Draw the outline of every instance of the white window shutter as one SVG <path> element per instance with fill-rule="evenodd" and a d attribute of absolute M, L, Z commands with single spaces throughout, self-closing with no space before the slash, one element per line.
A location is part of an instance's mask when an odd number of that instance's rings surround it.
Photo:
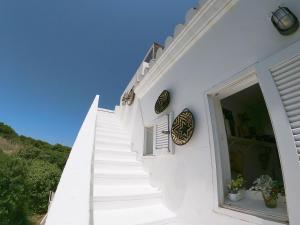
<path fill-rule="evenodd" d="M 154 128 L 154 154 L 156 155 L 160 155 L 164 153 L 174 153 L 173 148 L 173 144 L 171 140 L 171 135 L 170 133 L 173 114 L 171 112 L 170 114 L 164 115 L 160 117 L 160 118 L 156 120 Z"/>
<path fill-rule="evenodd" d="M 300 162 L 300 56 L 294 58 L 271 69 L 270 71 L 274 80 L 278 90 L 285 110 L 287 115 L 290 126 L 291 127 L 298 155 L 298 159 Z"/>

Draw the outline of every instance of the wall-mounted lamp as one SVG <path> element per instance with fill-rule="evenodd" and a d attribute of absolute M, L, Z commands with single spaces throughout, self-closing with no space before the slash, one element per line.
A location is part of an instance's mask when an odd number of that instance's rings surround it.
<path fill-rule="evenodd" d="M 299 24 L 297 17 L 286 7 L 280 7 L 274 12 L 272 12 L 272 15 L 271 20 L 274 26 L 276 27 L 280 34 L 285 35 L 289 35 L 297 31 Z"/>

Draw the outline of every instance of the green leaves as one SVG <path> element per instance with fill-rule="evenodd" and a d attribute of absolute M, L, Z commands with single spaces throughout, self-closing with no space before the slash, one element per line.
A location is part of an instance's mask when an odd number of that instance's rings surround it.
<path fill-rule="evenodd" d="M 284 194 L 284 188 L 283 184 L 282 184 L 276 180 L 274 180 L 268 175 L 261 175 L 260 177 L 256 179 L 253 183 L 253 187 L 250 188 L 250 190 L 261 191 L 267 198 L 278 199 L 278 194 Z"/>
<path fill-rule="evenodd" d="M 0 123 L 0 136 L 5 138 L 9 140 L 11 140 L 17 138 L 18 135 L 17 134 L 11 127 L 1 122 Z"/>
<path fill-rule="evenodd" d="M 28 167 L 28 171 L 26 179 L 26 185 L 30 191 L 28 193 L 29 200 L 28 202 L 30 211 L 34 213 L 44 213 L 47 211 L 48 203 L 49 191 L 55 191 L 57 185 L 60 179 L 61 171 L 56 165 L 40 160 L 34 160 L 29 163 Z"/>
<path fill-rule="evenodd" d="M 29 137 L 20 136 L 10 127 L 2 123 L 0 123 L 0 225 L 28 225 L 28 215 L 39 214 L 46 213 L 48 206 L 49 191 L 55 191 L 64 167 L 70 152 L 70 148 L 59 144 L 53 145 L 43 141 L 33 139 Z M 8 155 L 1 151 L 2 148 Z"/>
<path fill-rule="evenodd" d="M 16 225 L 18 224 L 23 225 L 28 223 L 26 214 L 27 202 L 27 193 L 28 191 L 25 183 L 25 179 L 27 171 L 26 167 L 26 163 L 20 159 L 8 156 L 1 152 L 0 153 L 0 212 L 1 224 L 6 225 Z"/>
<path fill-rule="evenodd" d="M 244 179 L 242 175 L 238 174 L 236 179 L 231 180 L 231 182 L 227 185 L 229 193 L 231 193 L 235 194 L 244 187 L 244 183 L 245 183 Z"/>

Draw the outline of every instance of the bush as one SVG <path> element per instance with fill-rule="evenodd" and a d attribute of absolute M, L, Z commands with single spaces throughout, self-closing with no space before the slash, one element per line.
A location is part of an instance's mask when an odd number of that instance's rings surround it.
<path fill-rule="evenodd" d="M 41 149 L 33 146 L 29 146 L 24 148 L 18 153 L 19 158 L 20 157 L 29 160 L 33 160 L 37 159 L 45 161 L 56 165 L 62 170 L 64 167 L 68 157 L 70 151 L 66 152 L 50 149 Z"/>
<path fill-rule="evenodd" d="M 27 191 L 25 183 L 26 173 L 26 164 L 23 160 L 6 155 L 2 152 L 0 152 L 0 211 L 1 225 L 24 225 L 28 224 L 26 209 L 27 195 Z"/>
<path fill-rule="evenodd" d="M 57 166 L 47 162 L 39 160 L 32 160 L 28 166 L 28 173 L 26 179 L 26 183 L 27 187 L 30 191 L 29 190 L 28 195 L 29 201 L 28 199 L 29 208 L 32 213 L 44 213 L 47 211 L 48 203 L 49 191 L 55 191 L 60 178 L 61 170 Z"/>
<path fill-rule="evenodd" d="M 11 140 L 17 138 L 18 136 L 16 132 L 9 126 L 1 122 L 0 123 L 0 136 L 7 139 Z"/>
<path fill-rule="evenodd" d="M 29 215 L 37 213 L 45 213 L 47 210 L 49 192 L 56 189 L 62 171 L 64 167 L 70 152 L 70 148 L 59 144 L 53 145 L 46 142 L 17 134 L 10 126 L 0 122 L 0 225 L 25 225 L 29 224 L 27 219 Z"/>

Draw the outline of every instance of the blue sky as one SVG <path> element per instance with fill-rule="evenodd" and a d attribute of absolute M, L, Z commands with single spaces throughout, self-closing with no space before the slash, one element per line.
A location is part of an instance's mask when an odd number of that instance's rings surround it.
<path fill-rule="evenodd" d="M 0 0 L 0 120 L 12 126 L 20 134 L 47 141 L 72 146 L 82 122 L 93 99 L 96 94 L 101 95 L 100 107 L 113 109 L 118 102 L 121 94 L 137 68 L 153 41 L 163 43 L 166 37 L 172 33 L 176 24 L 183 22 L 186 11 L 197 4 L 198 0 L 63 0 Z"/>

